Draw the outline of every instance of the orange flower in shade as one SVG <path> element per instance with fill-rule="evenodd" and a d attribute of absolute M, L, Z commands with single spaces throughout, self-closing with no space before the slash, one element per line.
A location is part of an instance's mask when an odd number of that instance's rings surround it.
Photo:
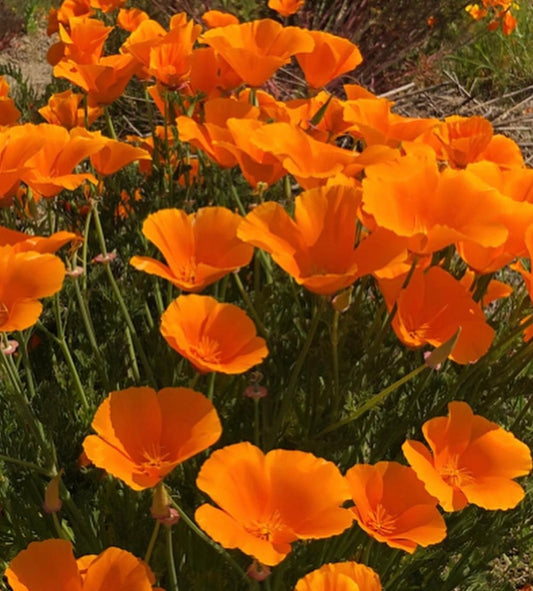
<path fill-rule="evenodd" d="M 348 470 L 346 476 L 355 505 L 352 509 L 356 519 L 361 528 L 373 538 L 390 546 L 413 553 L 419 544 L 424 547 L 441 542 L 446 536 L 446 525 L 437 508 L 437 500 L 429 494 L 413 469 L 395 462 L 379 462 L 375 465 L 357 464 Z"/>
<path fill-rule="evenodd" d="M 14 591 L 157 591 L 152 587 L 156 579 L 148 565 L 127 551 L 114 547 L 108 548 L 98 555 L 88 555 L 75 560 L 71 542 L 60 539 L 51 539 L 39 542 L 33 542 L 24 550 L 18 553 L 10 563 L 5 574 L 10 587 Z"/>
<path fill-rule="evenodd" d="M 239 24 L 239 20 L 237 17 L 230 13 L 217 10 L 209 10 L 204 13 L 201 18 L 208 28 L 214 28 L 237 24 Z"/>
<path fill-rule="evenodd" d="M 217 441 L 221 434 L 221 424 L 216 411 L 211 402 L 202 394 L 188 388 L 164 388 L 158 392 L 148 387 L 132 387 L 127 389 L 110 393 L 97 410 L 92 425 L 97 434 L 87 436 L 83 443 L 84 451 L 91 462 L 124 482 L 134 490 L 141 490 L 155 486 L 179 464 L 206 449 Z"/>
<path fill-rule="evenodd" d="M 303 193 L 295 199 L 294 221 L 277 202 L 267 202 L 258 206 L 248 214 L 239 227 L 237 234 L 241 239 L 270 253 L 275 262 L 294 278 L 296 282 L 316 293 L 332 294 L 350 285 L 357 277 L 383 267 L 404 248 L 393 235 L 379 246 L 374 243 L 375 249 L 365 248 L 363 257 L 355 245 L 357 214 L 360 198 L 357 190 L 351 186 L 334 185 L 310 190 Z M 364 266 L 364 273 L 359 267 Z"/>
<path fill-rule="evenodd" d="M 7 332 L 26 329 L 36 323 L 42 311 L 42 305 L 38 299 L 52 295 L 61 289 L 65 273 L 64 265 L 59 258 L 51 254 L 42 254 L 33 251 L 23 252 L 18 252 L 15 246 L 0 246 L 0 332 Z"/>
<path fill-rule="evenodd" d="M 180 296 L 174 300 L 163 314 L 161 320 L 161 333 L 169 345 L 192 363 L 200 373 L 214 371 L 227 374 L 238 374 L 246 372 L 255 365 L 261 363 L 269 353 L 264 339 L 256 336 L 255 325 L 243 310 L 232 304 L 218 303 L 213 297 L 196 295 Z"/>
<path fill-rule="evenodd" d="M 108 13 L 112 11 L 122 7 L 126 2 L 126 0 L 90 0 L 90 4 L 92 8 L 98 9 L 105 13 Z"/>
<path fill-rule="evenodd" d="M 60 248 L 69 242 L 80 239 L 75 233 L 64 231 L 57 232 L 48 237 L 30 235 L 0 226 L 0 247 L 9 245 L 13 246 L 14 252 L 21 252 L 34 251 L 42 254 L 47 253 L 54 253 Z"/>
<path fill-rule="evenodd" d="M 268 7 L 273 10 L 277 12 L 280 16 L 287 17 L 292 15 L 299 11 L 304 5 L 304 0 L 268 0 Z"/>
<path fill-rule="evenodd" d="M 135 268 L 166 279 L 184 291 L 198 292 L 230 272 L 248 264 L 251 260 L 253 253 L 253 247 L 246 244 L 237 238 L 237 228 L 242 220 L 240 216 L 223 207 L 207 207 L 188 215 L 181 209 L 164 209 L 150 215 L 143 224 L 143 233 L 161 252 L 168 264 L 166 265 L 152 258 L 135 256 L 129 261 Z"/>
<path fill-rule="evenodd" d="M 237 548 L 258 560 L 261 564 L 272 566 L 280 563 L 291 550 L 291 543 L 299 539 L 319 539 L 339 534 L 352 525 L 353 517 L 351 511 L 340 506 L 350 497 L 346 482 L 334 464 L 307 452 L 283 450 L 273 450 L 265 454 L 258 448 L 247 442 L 228 446 L 213 453 L 202 466 L 197 479 L 198 488 L 209 495 L 219 508 L 206 504 L 199 507 L 195 514 L 196 521 L 212 538 L 227 548 Z"/>
<path fill-rule="evenodd" d="M 296 58 L 305 76 L 308 85 L 314 88 L 320 88 L 341 75 L 353 70 L 362 63 L 363 59 L 357 46 L 347 39 L 322 31 L 308 31 L 314 42 L 314 49 L 310 52 L 296 54 Z"/>
<path fill-rule="evenodd" d="M 292 55 L 313 50 L 314 43 L 308 32 L 297 27 L 285 27 L 269 18 L 236 25 L 230 25 L 209 30 L 202 35 L 201 41 L 215 49 L 248 85 L 256 87 L 263 84 L 282 66 L 289 63 Z"/>
<path fill-rule="evenodd" d="M 428 492 L 436 497 L 445 511 L 460 510 L 470 503 L 489 510 L 507 510 L 515 507 L 524 497 L 524 489 L 512 479 L 529 474 L 532 468 L 532 461 L 530 449 L 511 433 L 483 417 L 475 414 L 466 402 L 455 401 L 448 404 L 448 416 L 430 419 L 423 425 L 422 430 L 430 449 L 418 441 L 408 440 L 402 446 L 403 453 L 418 476 L 424 483 Z"/>
<path fill-rule="evenodd" d="M 11 125 L 17 122 L 20 117 L 21 113 L 15 105 L 13 99 L 8 96 L 9 92 L 9 86 L 4 77 L 0 75 L 0 125 Z"/>
<path fill-rule="evenodd" d="M 480 305 L 472 299 L 472 295 L 467 288 L 440 267 L 432 267 L 426 272 L 416 269 L 408 284 L 396 298 L 397 310 L 392 323 L 395 333 L 402 342 L 411 347 L 420 347 L 427 344 L 437 347 L 445 343 L 458 333 L 457 340 L 450 358 L 460 364 L 474 363 L 490 348 L 494 335 L 494 330 L 487 323 Z M 387 296 L 387 281 L 380 281 L 380 287 L 384 292 L 390 306 L 391 298 Z"/>
<path fill-rule="evenodd" d="M 54 94 L 50 97 L 46 106 L 39 109 L 39 113 L 48 123 L 64 127 L 68 130 L 79 126 L 84 127 L 86 122 L 85 119 L 85 109 L 79 106 L 82 100 L 84 95 L 79 93 L 75 93 L 70 89 L 61 93 Z M 88 107 L 87 112 L 87 123 L 89 126 L 103 113 L 103 109 L 98 107 Z"/>
<path fill-rule="evenodd" d="M 382 588 L 378 574 L 367 566 L 353 562 L 341 562 L 335 563 L 325 564 L 318 569 L 308 574 L 298 581 L 294 591 L 381 591 Z"/>
<path fill-rule="evenodd" d="M 120 8 L 117 18 L 117 26 L 129 32 L 132 32 L 137 29 L 140 24 L 146 20 L 149 20 L 149 17 L 147 13 L 139 9 L 135 8 L 126 9 Z"/>

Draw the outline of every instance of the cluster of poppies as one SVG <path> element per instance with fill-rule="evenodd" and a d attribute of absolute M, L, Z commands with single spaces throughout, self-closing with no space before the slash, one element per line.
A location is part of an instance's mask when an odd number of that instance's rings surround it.
<path fill-rule="evenodd" d="M 40 112 L 47 123 L 22 125 L 5 83 L 0 88 L 0 200 L 4 206 L 27 204 L 90 184 L 96 192 L 102 178 L 137 160 L 149 176 L 153 159 L 166 159 L 168 183 L 184 165 L 190 173 L 184 181 L 191 188 L 212 168 L 239 169 L 259 200 L 255 207 L 239 213 L 218 205 L 189 210 L 167 207 L 146 217 L 141 232 L 161 252 L 157 259 L 140 252 L 129 261 L 134 269 L 160 277 L 183 292 L 161 313 L 162 338 L 200 373 L 243 374 L 268 356 L 267 344 L 242 308 L 199 293 L 225 276 L 249 264 L 257 247 L 300 286 L 329 299 L 367 275 L 374 279 L 391 314 L 394 333 L 407 347 L 439 346 L 455 339 L 449 358 L 460 364 L 474 363 L 488 351 L 495 334 L 483 311 L 490 302 L 511 295 L 512 287 L 494 279 L 480 292 L 480 277 L 500 271 L 519 258 L 533 258 L 533 176 L 514 141 L 494 133 L 491 124 L 482 117 L 435 119 L 405 117 L 392 112 L 392 103 L 354 84 L 344 85 L 344 100 L 320 88 L 360 65 L 362 58 L 354 43 L 328 33 L 287 26 L 269 18 L 241 24 L 234 15 L 212 11 L 203 16 L 204 27 L 180 13 L 171 18 L 168 30 L 137 8 L 124 8 L 125 0 L 66 0 L 50 14 L 48 32 L 59 37 L 47 54 L 55 75 L 80 88 L 54 95 Z M 222 547 L 240 550 L 255 560 L 261 574 L 282 561 L 299 540 L 322 539 L 340 534 L 356 523 L 373 539 L 409 553 L 444 540 L 447 527 L 438 506 L 449 513 L 473 504 L 488 510 L 513 508 L 523 499 L 524 489 L 513 479 L 528 474 L 533 464 L 528 447 L 495 423 L 475 414 L 466 402 L 450 402 L 448 415 L 431 419 L 421 428 L 428 445 L 408 439 L 402 448 L 409 466 L 390 461 L 353 465 L 343 474 L 334 463 L 305 451 L 276 449 L 265 452 L 248 442 L 234 443 L 213 451 L 200 469 L 195 485 L 213 500 L 196 508 L 195 522 Z M 162 482 L 180 464 L 218 443 L 223 427 L 212 400 L 190 388 L 138 386 L 110 393 L 99 407 L 83 446 L 88 461 L 137 491 L 152 489 L 163 493 L 162 519 L 169 517 L 172 503 Z M 147 564 L 118 547 L 75 560 L 71 543 L 61 539 L 32 543 L 12 560 L 5 576 L 14 591 L 40 591 L 42 572 L 47 571 L 47 589 L 83 591 L 149 591 L 156 580 Z M 66 270 L 54 251 L 80 238 L 65 230 L 43 238 L 0 227 L 0 332 L 5 334 L 34 326 L 43 308 L 39 300 L 59 292 Z M 124 91 L 134 76 L 144 83 L 163 120 L 150 137 L 130 137 L 128 143 L 88 129 Z M 301 578 L 294 591 L 334 589 L 377 591 L 382 588 L 377 574 L 363 564 L 329 563 Z M 309 98 L 283 100 L 271 90 L 277 70 L 291 63 L 305 82 Z M 267 198 L 269 187 L 290 176 L 301 190 L 288 207 Z M 95 16 L 113 17 L 126 37 L 117 54 L 105 54 L 104 45 L 114 28 Z M 304 1 L 271 0 L 268 6 L 284 17 L 296 13 Z M 533 275 L 522 262 L 515 265 L 533 299 Z M 125 194 L 122 214 L 127 216 L 136 199 Z M 182 162 L 177 140 L 188 152 Z"/>
<path fill-rule="evenodd" d="M 481 4 L 477 3 L 467 5 L 465 9 L 474 20 L 488 20 L 487 27 L 489 31 L 494 31 L 500 28 L 504 35 L 509 35 L 517 28 L 517 21 L 511 10 L 519 10 L 519 2 L 516 0 L 482 0 Z"/>

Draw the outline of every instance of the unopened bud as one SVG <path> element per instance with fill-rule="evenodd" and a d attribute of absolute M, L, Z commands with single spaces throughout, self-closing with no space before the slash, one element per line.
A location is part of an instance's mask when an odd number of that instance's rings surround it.
<path fill-rule="evenodd" d="M 264 581 L 271 574 L 271 570 L 269 567 L 262 564 L 255 560 L 254 560 L 247 570 L 247 574 L 250 578 L 259 582 Z"/>
<path fill-rule="evenodd" d="M 180 517 L 178 511 L 170 506 L 171 500 L 163 483 L 160 481 L 154 490 L 152 504 L 150 510 L 151 516 L 159 521 L 161 524 L 170 526 L 171 525 L 176 524 Z"/>
<path fill-rule="evenodd" d="M 352 297 L 353 287 L 349 287 L 349 288 L 337 294 L 332 300 L 332 305 L 336 312 L 342 313 L 346 312 L 349 308 L 352 302 Z"/>
<path fill-rule="evenodd" d="M 56 513 L 60 510 L 62 506 L 62 502 L 59 495 L 59 488 L 63 471 L 62 469 L 57 475 L 53 477 L 47 485 L 45 491 L 43 507 L 44 511 L 49 514 Z"/>

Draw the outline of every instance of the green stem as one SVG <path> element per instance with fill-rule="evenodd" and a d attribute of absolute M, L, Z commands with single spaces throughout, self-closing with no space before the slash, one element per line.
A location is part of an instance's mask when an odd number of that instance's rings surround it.
<path fill-rule="evenodd" d="M 268 338 L 268 334 L 267 330 L 262 321 L 251 299 L 245 289 L 239 276 L 237 272 L 232 273 L 232 274 L 238 289 L 250 313 L 253 318 L 259 332 L 263 337 Z"/>
<path fill-rule="evenodd" d="M 358 409 L 348 417 L 331 425 L 316 435 L 317 438 L 322 436 L 354 421 L 370 410 L 371 410 L 383 403 L 387 397 L 401 386 L 415 377 L 425 369 L 430 369 L 427 365 L 423 364 L 402 378 L 398 380 L 377 394 L 373 396 Z"/>
<path fill-rule="evenodd" d="M 335 416 L 338 410 L 340 402 L 339 397 L 339 358 L 338 353 L 339 331 L 339 323 L 340 313 L 338 310 L 334 310 L 333 321 L 331 331 L 332 366 L 333 372 L 333 406 L 332 404 L 333 412 L 333 416 Z"/>
<path fill-rule="evenodd" d="M 10 463 L 35 471 L 49 478 L 53 477 L 52 476 L 52 472 L 48 470 L 42 468 L 36 464 L 29 462 L 17 459 L 6 455 L 0 454 L 0 462 Z"/>
<path fill-rule="evenodd" d="M 181 518 L 192 531 L 206 543 L 214 549 L 225 558 L 228 563 L 237 571 L 242 579 L 248 582 L 248 576 L 237 563 L 223 547 L 219 545 L 206 535 L 194 522 L 181 507 L 177 504 L 175 500 L 171 498 L 171 502 L 173 506 L 178 512 Z"/>
<path fill-rule="evenodd" d="M 149 564 L 153 550 L 155 546 L 161 525 L 159 521 L 155 520 L 154 526 L 149 542 L 144 558 L 144 563 Z"/>
<path fill-rule="evenodd" d="M 112 119 L 109 110 L 109 106 L 105 104 L 104 108 L 104 112 L 106 125 L 109 135 L 113 140 L 117 140 L 117 136 L 114 127 Z"/>
<path fill-rule="evenodd" d="M 208 389 L 207 396 L 210 401 L 213 401 L 215 383 L 216 379 L 216 372 L 211 372 L 209 379 Z"/>
<path fill-rule="evenodd" d="M 56 512 L 55 512 L 53 513 L 52 514 L 52 518 L 54 526 L 54 527 L 59 538 L 64 539 L 70 542 L 74 542 L 66 530 L 63 528 L 59 520 Z"/>
<path fill-rule="evenodd" d="M 172 526 L 168 525 L 166 528 L 166 538 L 167 556 L 171 591 L 179 591 L 178 584 L 176 569 L 175 565 L 173 544 L 172 537 Z"/>

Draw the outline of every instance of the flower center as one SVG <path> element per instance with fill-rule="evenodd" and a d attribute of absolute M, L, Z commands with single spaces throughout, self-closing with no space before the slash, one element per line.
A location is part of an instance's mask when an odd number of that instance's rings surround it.
<path fill-rule="evenodd" d="M 192 257 L 189 259 L 177 269 L 176 275 L 181 282 L 188 283 L 195 283 L 196 277 L 196 271 L 197 265 L 195 257 Z"/>
<path fill-rule="evenodd" d="M 249 526 L 245 526 L 246 531 L 255 537 L 267 541 L 274 541 L 281 536 L 285 538 L 287 533 L 287 526 L 283 523 L 279 513 L 276 509 L 266 520 L 260 522 L 256 521 L 252 522 Z"/>
<path fill-rule="evenodd" d="M 197 346 L 192 348 L 193 353 L 203 360 L 212 363 L 216 363 L 220 362 L 221 358 L 221 353 L 220 346 L 219 342 L 213 339 L 208 336 L 202 336 Z"/>
<path fill-rule="evenodd" d="M 142 455 L 143 460 L 141 464 L 141 471 L 147 474 L 152 474 L 160 470 L 163 464 L 167 463 L 168 453 L 163 451 L 158 445 L 154 444 L 152 446 L 143 450 Z"/>
<path fill-rule="evenodd" d="M 473 475 L 467 468 L 458 466 L 458 456 L 453 456 L 448 459 L 448 461 L 438 470 L 443 480 L 449 485 L 456 488 L 460 488 L 471 483 L 474 479 Z"/>
<path fill-rule="evenodd" d="M 396 518 L 390 515 L 384 507 L 380 504 L 378 504 L 374 512 L 370 512 L 366 522 L 369 528 L 378 533 L 385 536 L 392 534 L 396 528 Z"/>

